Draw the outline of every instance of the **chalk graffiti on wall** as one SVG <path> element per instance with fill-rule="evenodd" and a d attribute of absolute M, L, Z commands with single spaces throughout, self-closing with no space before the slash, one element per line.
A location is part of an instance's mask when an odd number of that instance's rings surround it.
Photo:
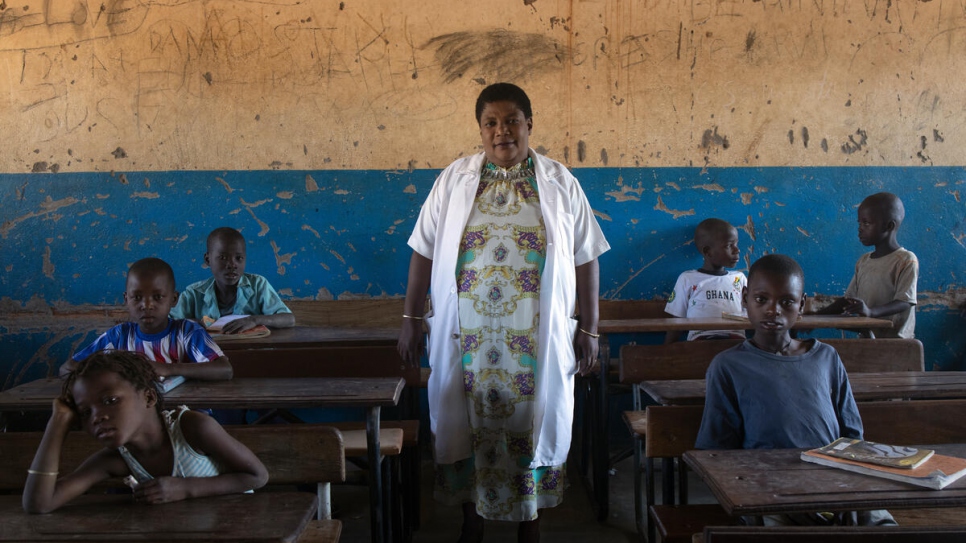
<path fill-rule="evenodd" d="M 955 164 L 966 127 L 959 112 L 966 106 L 966 94 L 957 77 L 966 70 L 966 7 L 964 2 L 633 1 L 591 2 L 500 0 L 499 5 L 464 5 L 457 11 L 445 0 L 427 0 L 415 11 L 387 1 L 321 3 L 284 0 L 28 1 L 0 4 L 0 73 L 5 74 L 0 122 L 20 129 L 0 135 L 0 170 L 10 172 L 197 169 L 434 168 L 475 148 L 472 103 L 482 84 L 512 79 L 530 90 L 537 115 L 534 139 L 554 157 L 590 166 Z M 706 146 L 705 132 L 717 128 L 730 145 Z M 119 146 L 128 151 L 123 158 L 110 154 Z M 859 145 L 858 129 L 867 133 L 867 143 Z"/>

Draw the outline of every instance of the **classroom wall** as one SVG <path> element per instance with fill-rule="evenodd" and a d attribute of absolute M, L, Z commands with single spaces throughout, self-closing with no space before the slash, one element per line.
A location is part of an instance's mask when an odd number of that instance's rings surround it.
<path fill-rule="evenodd" d="M 610 299 L 655 299 L 667 295 L 678 272 L 701 264 L 689 240 L 695 223 L 713 215 L 739 226 L 744 268 L 767 251 L 793 254 L 804 266 L 810 295 L 842 293 L 863 248 L 856 239 L 855 207 L 867 194 L 886 189 L 902 196 L 908 212 L 899 239 L 921 259 L 918 329 L 930 368 L 964 369 L 963 309 L 966 304 L 966 213 L 963 159 L 965 93 L 958 80 L 966 65 L 966 1 L 593 1 L 499 0 L 487 3 L 352 1 L 24 1 L 0 4 L 0 200 L 0 340 L 2 387 L 43 375 L 96 335 L 90 321 L 121 302 L 125 266 L 144 256 L 160 256 L 174 265 L 180 286 L 207 276 L 202 264 L 205 234 L 215 226 L 233 225 L 248 239 L 249 270 L 264 274 L 290 300 L 403 296 L 409 252 L 405 242 L 436 173 L 454 159 L 481 149 L 472 106 L 483 85 L 507 79 L 525 87 L 535 104 L 532 147 L 574 168 L 614 249 L 601 258 L 601 296 Z"/>

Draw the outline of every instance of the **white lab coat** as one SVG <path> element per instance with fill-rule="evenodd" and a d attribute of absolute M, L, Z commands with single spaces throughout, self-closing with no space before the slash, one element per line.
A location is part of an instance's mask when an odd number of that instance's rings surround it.
<path fill-rule="evenodd" d="M 529 155 L 533 158 L 541 209 L 547 234 L 547 256 L 541 281 L 537 363 L 535 371 L 534 426 L 534 458 L 530 468 L 564 464 L 569 453 L 573 415 L 574 379 L 577 367 L 572 343 L 578 322 L 571 318 L 575 311 L 576 299 L 575 267 L 590 262 L 610 248 L 577 181 L 562 164 L 537 154 L 530 148 Z M 431 429 L 435 439 L 435 456 L 438 463 L 448 464 L 471 457 L 471 430 L 467 414 L 459 340 L 460 332 L 456 270 L 459 247 L 477 190 L 485 155 L 480 153 L 453 162 L 440 174 L 422 208 L 409 244 L 420 255 L 433 261 L 430 290 L 432 309 L 425 317 L 429 327 L 428 354 L 432 371 L 428 386 Z"/>

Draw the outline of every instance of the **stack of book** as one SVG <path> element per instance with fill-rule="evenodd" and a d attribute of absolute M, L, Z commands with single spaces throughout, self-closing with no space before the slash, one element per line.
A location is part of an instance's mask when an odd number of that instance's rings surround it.
<path fill-rule="evenodd" d="M 943 488 L 966 474 L 966 459 L 935 454 L 932 450 L 882 444 L 855 439 L 841 438 L 823 447 L 803 452 L 800 457 L 804 461 L 874 476 L 895 480 L 938 490 Z"/>

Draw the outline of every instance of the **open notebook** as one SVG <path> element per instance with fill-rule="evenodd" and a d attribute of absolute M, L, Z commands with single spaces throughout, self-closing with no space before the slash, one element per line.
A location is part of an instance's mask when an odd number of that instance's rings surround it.
<path fill-rule="evenodd" d="M 205 326 L 208 332 L 216 341 L 221 342 L 266 337 L 271 334 L 270 330 L 264 325 L 259 325 L 255 327 L 236 334 L 225 334 L 221 333 L 222 327 L 228 323 L 241 318 L 247 317 L 249 315 L 228 315 L 215 320 L 210 317 L 206 316 L 202 318 L 202 322 Z"/>

